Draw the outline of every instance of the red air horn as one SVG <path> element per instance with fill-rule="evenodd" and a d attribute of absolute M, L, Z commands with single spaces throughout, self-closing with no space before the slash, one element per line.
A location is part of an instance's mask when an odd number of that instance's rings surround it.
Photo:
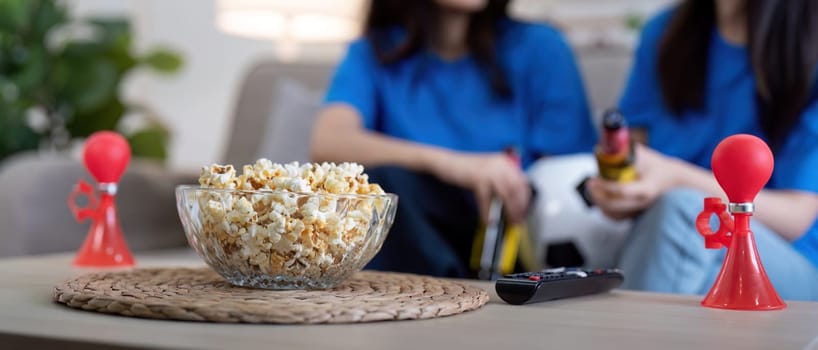
<path fill-rule="evenodd" d="M 714 284 L 702 302 L 703 306 L 716 308 L 746 310 L 769 310 L 784 309 L 786 305 L 779 296 L 770 282 L 760 259 L 753 234 L 750 229 L 750 219 L 754 210 L 753 200 L 770 178 L 774 164 L 773 156 L 768 146 L 760 139 L 752 135 L 732 135 L 725 139 L 716 147 L 711 160 L 711 166 L 715 177 L 728 197 L 730 203 L 726 205 L 718 198 L 705 198 L 704 209 L 698 216 L 696 222 L 697 231 L 704 236 L 706 249 L 719 249 L 724 246 L 728 250 L 721 270 Z M 713 232 L 710 227 L 710 217 L 717 214 L 720 223 L 718 231 Z"/>
<path fill-rule="evenodd" d="M 114 199 L 117 189 L 117 184 L 128 164 L 131 156 L 131 151 L 126 140 L 118 134 L 110 131 L 103 131 L 91 135 L 86 142 L 83 154 L 84 163 L 86 167 L 98 183 L 97 188 L 100 193 L 99 199 L 95 196 L 92 186 L 84 181 L 80 180 L 68 199 L 69 207 L 78 221 L 82 221 L 91 218 L 92 224 L 86 239 L 79 251 L 74 261 L 74 266 L 89 267 L 128 267 L 134 265 L 134 259 L 124 239 L 118 218 Z M 87 207 L 78 207 L 75 200 L 78 195 L 85 195 L 90 199 Z"/>

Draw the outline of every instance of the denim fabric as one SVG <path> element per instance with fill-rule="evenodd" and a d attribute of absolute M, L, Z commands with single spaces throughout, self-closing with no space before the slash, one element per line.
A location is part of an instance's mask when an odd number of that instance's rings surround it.
<path fill-rule="evenodd" d="M 704 238 L 695 230 L 695 220 L 703 205 L 703 195 L 695 191 L 681 189 L 668 192 L 637 220 L 621 252 L 619 267 L 623 269 L 626 277 L 623 287 L 628 289 L 687 294 L 704 294 L 708 292 L 717 277 L 726 253 L 726 249 L 714 250 L 704 248 Z M 818 270 L 789 243 L 757 220 L 753 218 L 751 226 L 762 263 L 772 283 L 782 298 L 793 300 L 818 300 Z"/>
<path fill-rule="evenodd" d="M 399 201 L 395 220 L 382 248 L 366 268 L 370 269 L 414 273 L 445 277 L 465 277 L 469 275 L 468 263 L 472 244 L 479 220 L 473 196 L 470 191 L 443 183 L 431 175 L 418 173 L 397 167 L 377 167 L 367 170 L 371 182 L 378 183 L 387 191 L 399 195 Z"/>

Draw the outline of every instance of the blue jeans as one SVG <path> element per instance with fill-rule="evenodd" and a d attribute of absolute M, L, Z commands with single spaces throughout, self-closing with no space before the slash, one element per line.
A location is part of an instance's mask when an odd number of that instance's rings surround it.
<path fill-rule="evenodd" d="M 720 270 L 726 253 L 725 249 L 716 250 L 704 248 L 704 238 L 695 230 L 695 220 L 703 205 L 703 194 L 690 190 L 675 190 L 666 194 L 637 219 L 621 252 L 619 264 L 626 276 L 623 287 L 629 289 L 686 294 L 704 294 L 708 292 Z M 753 218 L 751 226 L 762 263 L 772 283 L 782 298 L 792 300 L 818 300 L 818 269 L 781 237 Z"/>
<path fill-rule="evenodd" d="M 411 171 L 403 168 L 390 166 L 366 169 L 371 182 L 378 183 L 388 192 L 399 195 L 399 202 L 394 223 L 380 251 L 368 265 L 367 269 L 413 273 L 444 277 L 466 277 L 470 275 L 468 264 L 473 241 L 479 219 L 473 194 L 465 189 L 447 184 L 430 175 Z"/>

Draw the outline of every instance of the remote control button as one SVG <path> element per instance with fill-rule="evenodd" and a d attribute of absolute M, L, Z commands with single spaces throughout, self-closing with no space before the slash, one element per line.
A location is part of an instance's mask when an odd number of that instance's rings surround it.
<path fill-rule="evenodd" d="M 527 278 L 536 273 L 529 272 L 525 272 L 523 273 L 517 273 L 504 275 L 505 278 Z"/>
<path fill-rule="evenodd" d="M 566 268 L 564 267 L 559 267 L 557 268 L 545 269 L 540 272 L 544 273 L 560 273 L 566 271 Z"/>
<path fill-rule="evenodd" d="M 588 277 L 588 275 L 586 272 L 582 271 L 569 271 L 565 274 L 581 277 Z"/>
<path fill-rule="evenodd" d="M 527 278 L 532 281 L 537 281 L 541 280 L 541 277 L 537 275 L 532 275 Z"/>
<path fill-rule="evenodd" d="M 541 274 L 541 278 L 542 277 L 549 280 L 558 279 L 564 278 L 566 275 L 565 273 L 548 273 L 546 274 Z"/>

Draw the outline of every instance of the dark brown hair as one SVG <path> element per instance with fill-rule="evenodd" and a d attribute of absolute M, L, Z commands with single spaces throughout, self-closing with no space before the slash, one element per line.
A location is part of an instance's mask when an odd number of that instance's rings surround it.
<path fill-rule="evenodd" d="M 756 84 L 756 103 L 761 126 L 774 150 L 781 145 L 791 129 L 798 123 L 801 113 L 809 105 L 815 70 L 818 59 L 818 3 L 814 0 L 746 0 L 748 45 L 748 53 Z M 705 104 L 705 87 L 709 44 L 716 24 L 715 5 L 714 0 L 687 0 L 677 8 L 659 45 L 658 64 L 657 68 L 663 97 L 668 108 L 678 115 L 686 109 L 702 109 Z"/>
<path fill-rule="evenodd" d="M 428 47 L 431 41 L 440 36 L 438 25 L 438 19 L 442 9 L 432 0 L 371 0 L 364 32 L 371 43 L 379 62 L 385 65 L 393 64 L 411 56 Z M 499 34 L 498 23 L 503 19 L 508 18 L 507 9 L 510 0 L 488 0 L 486 7 L 472 15 L 468 31 L 466 44 L 470 53 L 482 67 L 490 82 L 492 88 L 497 95 L 504 97 L 510 95 L 511 91 L 496 55 L 496 40 Z M 396 43 L 394 31 L 397 27 L 405 31 L 400 41 Z"/>

